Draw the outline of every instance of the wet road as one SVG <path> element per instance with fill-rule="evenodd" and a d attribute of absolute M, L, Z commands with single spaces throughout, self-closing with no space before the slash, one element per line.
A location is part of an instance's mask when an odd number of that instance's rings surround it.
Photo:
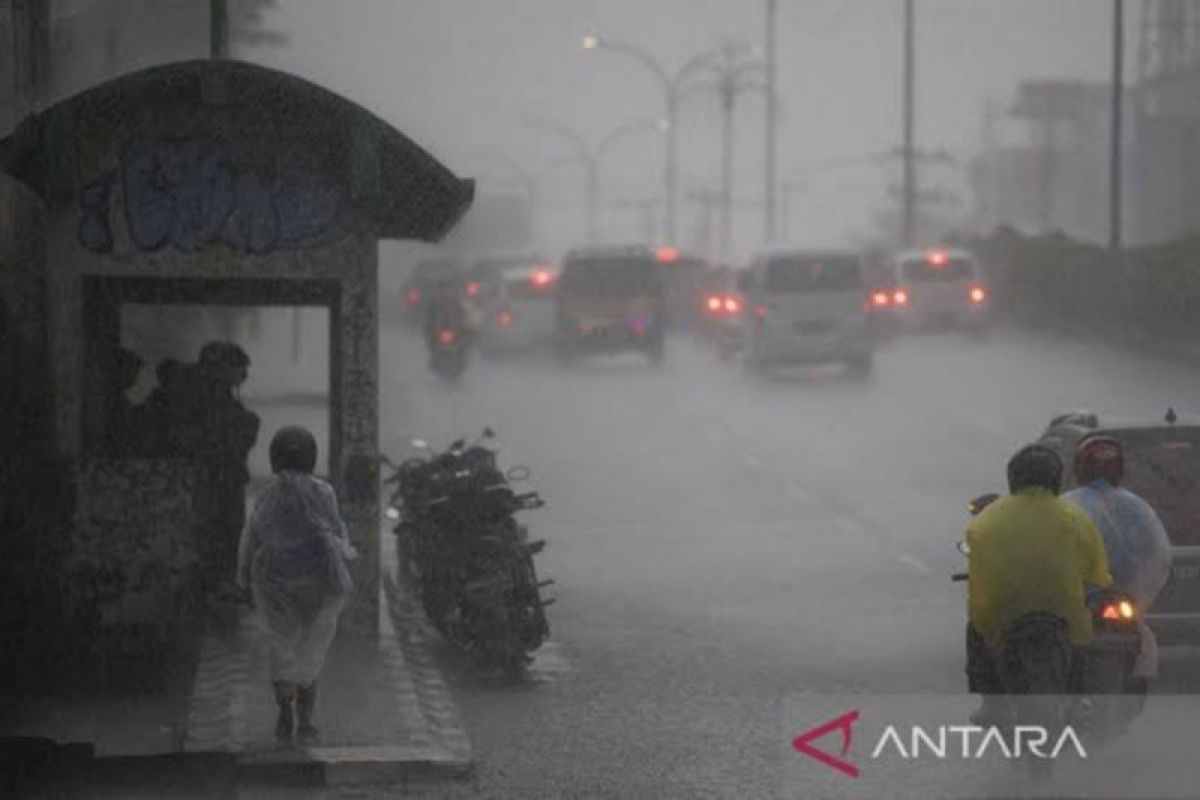
<path fill-rule="evenodd" d="M 966 521 L 965 500 L 984 491 L 1002 489 L 1006 455 L 1041 431 L 1053 414 L 1075 407 L 1149 415 L 1188 405 L 1200 383 L 1200 374 L 1167 362 L 1093 346 L 1003 333 L 983 339 L 923 335 L 892 342 L 879 353 L 875 374 L 866 379 L 843 376 L 837 369 L 806 369 L 755 379 L 686 340 L 674 343 L 666 367 L 658 372 L 633 356 L 585 362 L 566 370 L 538 360 L 475 362 L 459 386 L 445 386 L 424 369 L 421 351 L 400 329 L 384 328 L 384 449 L 396 455 L 413 435 L 441 444 L 487 424 L 499 431 L 504 460 L 529 465 L 549 507 L 526 515 L 534 534 L 550 541 L 538 567 L 559 582 L 558 603 L 550 609 L 553 634 L 527 685 L 507 690 L 482 685 L 448 652 L 442 660 L 475 748 L 479 777 L 460 791 L 491 796 L 775 796 L 781 791 L 785 698 L 802 691 L 932 692 L 961 689 L 963 590 L 947 578 L 962 562 L 953 545 Z M 1164 685 L 1190 689 L 1198 661 L 1187 651 L 1168 656 Z"/>

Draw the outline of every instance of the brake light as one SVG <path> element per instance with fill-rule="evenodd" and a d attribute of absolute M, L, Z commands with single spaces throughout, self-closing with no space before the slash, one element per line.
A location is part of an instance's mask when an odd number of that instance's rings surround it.
<path fill-rule="evenodd" d="M 736 298 L 730 297 L 726 297 L 724 301 L 724 310 L 733 315 L 741 312 L 741 303 Z"/>
<path fill-rule="evenodd" d="M 409 289 L 406 294 L 407 304 L 415 306 L 420 302 L 421 295 L 419 290 L 415 289 Z"/>
<path fill-rule="evenodd" d="M 890 304 L 891 299 L 887 293 L 883 291 L 876 291 L 871 296 L 871 305 L 876 308 L 885 308 Z"/>
<path fill-rule="evenodd" d="M 679 257 L 679 252 L 678 248 L 671 246 L 662 246 L 657 249 L 656 256 L 658 262 L 664 264 L 673 263 L 677 261 Z"/>
<path fill-rule="evenodd" d="M 498 315 L 498 321 L 500 325 L 507 326 L 511 324 L 513 320 L 513 314 L 508 311 L 501 311 Z"/>
<path fill-rule="evenodd" d="M 553 281 L 553 276 L 551 272 L 547 270 L 537 270 L 531 277 L 531 283 L 536 287 L 545 287 L 550 285 Z"/>
<path fill-rule="evenodd" d="M 978 305 L 984 303 L 987 298 L 987 293 L 983 287 L 976 286 L 971 288 L 969 291 L 969 299 L 972 304 Z"/>
<path fill-rule="evenodd" d="M 763 320 L 766 316 L 768 310 L 766 305 L 762 304 L 759 304 L 755 306 L 754 312 L 756 317 Z"/>
<path fill-rule="evenodd" d="M 478 295 L 481 287 L 480 283 L 472 281 L 467 283 L 466 287 L 467 295 L 473 297 Z"/>
<path fill-rule="evenodd" d="M 1123 600 L 1118 602 L 1106 604 L 1101 611 L 1101 616 L 1103 620 L 1118 621 L 1128 621 L 1134 619 L 1134 607 L 1128 600 Z"/>
<path fill-rule="evenodd" d="M 942 251 L 932 251 L 928 253 L 927 259 L 929 264 L 934 267 L 944 267 L 948 262 L 948 256 L 946 252 Z"/>
<path fill-rule="evenodd" d="M 438 336 L 439 342 L 444 345 L 449 345 L 454 343 L 457 337 L 455 331 L 446 329 L 439 331 Z"/>
<path fill-rule="evenodd" d="M 896 290 L 893 295 L 893 301 L 896 306 L 906 306 L 910 299 L 907 291 L 902 289 L 900 290 Z"/>
<path fill-rule="evenodd" d="M 721 310 L 723 304 L 721 298 L 717 296 L 710 296 L 707 301 L 707 306 L 710 311 L 717 312 Z"/>

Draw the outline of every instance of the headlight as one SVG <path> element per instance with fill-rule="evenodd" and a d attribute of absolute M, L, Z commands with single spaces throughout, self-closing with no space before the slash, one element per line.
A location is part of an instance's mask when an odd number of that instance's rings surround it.
<path fill-rule="evenodd" d="M 400 519 L 400 514 L 399 510 L 394 507 L 388 507 L 385 513 L 387 518 L 394 521 Z"/>

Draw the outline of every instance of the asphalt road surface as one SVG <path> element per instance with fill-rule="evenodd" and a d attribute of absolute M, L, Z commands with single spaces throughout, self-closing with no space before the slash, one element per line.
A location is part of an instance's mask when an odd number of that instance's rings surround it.
<path fill-rule="evenodd" d="M 1187 409 L 1200 385 L 1200 371 L 1124 351 L 1009 332 L 988 336 L 924 335 L 895 340 L 880 350 L 873 376 L 855 379 L 834 368 L 797 369 L 766 377 L 751 376 L 687 339 L 671 342 L 666 367 L 655 369 L 636 356 L 602 358 L 563 368 L 541 358 L 474 362 L 459 385 L 445 385 L 426 369 L 420 343 L 400 328 L 384 327 L 382 447 L 396 457 L 414 436 L 441 445 L 489 425 L 497 430 L 504 462 L 529 466 L 548 507 L 524 515 L 534 535 L 549 540 L 538 569 L 557 580 L 558 603 L 550 608 L 552 634 L 525 684 L 508 688 L 487 685 L 446 648 L 438 656 L 461 709 L 478 765 L 473 782 L 429 790 L 429 796 L 546 797 L 773 797 L 782 794 L 789 736 L 784 707 L 799 693 L 859 692 L 922 693 L 962 691 L 964 589 L 948 579 L 963 563 L 954 545 L 967 521 L 966 500 L 982 492 L 1004 489 L 1004 464 L 1015 448 L 1038 435 L 1054 413 L 1073 408 L 1159 416 L 1171 405 Z M 1200 656 L 1187 650 L 1167 652 L 1161 688 L 1190 692 L 1200 685 Z"/>

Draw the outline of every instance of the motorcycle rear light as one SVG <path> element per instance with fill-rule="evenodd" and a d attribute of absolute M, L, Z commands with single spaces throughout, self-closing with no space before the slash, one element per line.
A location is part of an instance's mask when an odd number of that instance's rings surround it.
<path fill-rule="evenodd" d="M 1103 608 L 1101 614 L 1101 618 L 1105 620 L 1118 621 L 1128 621 L 1134 619 L 1134 608 L 1131 602 L 1125 600 L 1114 603 L 1106 604 Z"/>
<path fill-rule="evenodd" d="M 906 306 L 910 299 L 906 290 L 896 290 L 893 295 L 893 301 L 896 306 Z"/>
<path fill-rule="evenodd" d="M 446 345 L 453 344 L 456 340 L 456 333 L 452 330 L 441 330 L 438 334 L 438 339 L 441 344 Z"/>
<path fill-rule="evenodd" d="M 480 284 L 477 282 L 469 282 L 466 287 L 467 292 L 468 296 L 473 297 L 478 295 L 480 290 Z"/>
<path fill-rule="evenodd" d="M 539 270 L 533 274 L 530 280 L 535 287 L 548 287 L 553 281 L 553 276 L 551 272 L 547 270 Z"/>
<path fill-rule="evenodd" d="M 987 298 L 987 294 L 984 288 L 976 286 L 971 288 L 968 295 L 969 299 L 972 304 L 979 305 L 985 302 Z"/>
<path fill-rule="evenodd" d="M 407 303 L 414 306 L 418 304 L 420 300 L 420 292 L 415 289 L 411 289 L 406 294 Z"/>

